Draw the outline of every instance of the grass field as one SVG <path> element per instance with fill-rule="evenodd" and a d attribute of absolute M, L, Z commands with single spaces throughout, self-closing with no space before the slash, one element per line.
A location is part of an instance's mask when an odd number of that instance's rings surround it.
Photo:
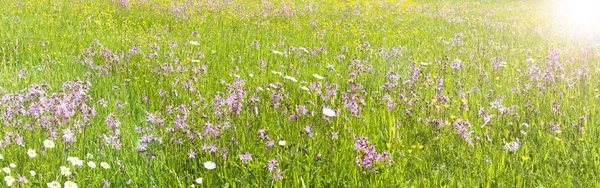
<path fill-rule="evenodd" d="M 0 167 L 1 187 L 224 187 L 600 187 L 600 19 L 574 20 L 556 1 L 437 1 L 415 0 L 340 1 L 142 0 L 1 0 L 0 5 L 0 125 Z"/>

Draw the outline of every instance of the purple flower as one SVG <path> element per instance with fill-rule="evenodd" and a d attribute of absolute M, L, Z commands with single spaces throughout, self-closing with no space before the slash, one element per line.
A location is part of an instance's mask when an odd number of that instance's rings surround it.
<path fill-rule="evenodd" d="M 245 163 L 249 162 L 247 161 L 251 161 L 253 160 L 252 158 L 252 154 L 251 154 L 247 152 L 243 154 L 240 154 L 239 156 L 241 161 Z"/>

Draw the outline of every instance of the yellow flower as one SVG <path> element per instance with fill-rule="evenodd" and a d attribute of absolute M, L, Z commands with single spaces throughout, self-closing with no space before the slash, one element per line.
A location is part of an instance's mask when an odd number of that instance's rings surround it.
<path fill-rule="evenodd" d="M 530 159 L 530 157 L 526 156 L 521 156 L 521 159 L 524 161 L 526 161 Z"/>
<path fill-rule="evenodd" d="M 390 142 L 386 143 L 387 148 L 390 149 L 392 147 L 392 143 L 388 143 Z"/>

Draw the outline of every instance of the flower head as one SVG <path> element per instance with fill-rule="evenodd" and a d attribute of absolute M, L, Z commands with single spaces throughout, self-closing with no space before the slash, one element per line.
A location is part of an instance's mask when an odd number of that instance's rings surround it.
<path fill-rule="evenodd" d="M 56 181 L 51 181 L 53 182 L 47 183 L 47 186 L 50 188 L 60 188 L 61 186 L 61 184 L 60 183 Z"/>
<path fill-rule="evenodd" d="M 78 188 L 77 184 L 73 182 L 70 181 L 66 181 L 64 184 L 64 188 Z"/>
<path fill-rule="evenodd" d="M 47 148 L 54 148 L 55 146 L 54 142 L 51 140 L 45 140 L 43 143 L 44 147 Z"/>
<path fill-rule="evenodd" d="M 209 170 L 215 169 L 216 168 L 216 164 L 215 163 L 211 161 L 208 161 L 204 163 L 204 167 Z"/>
<path fill-rule="evenodd" d="M 28 156 L 31 158 L 35 158 L 37 155 L 36 151 L 32 149 L 29 149 L 27 152 Z"/>

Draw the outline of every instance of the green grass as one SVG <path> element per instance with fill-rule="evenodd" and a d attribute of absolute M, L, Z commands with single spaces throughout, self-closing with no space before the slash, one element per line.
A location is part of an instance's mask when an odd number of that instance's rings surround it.
<path fill-rule="evenodd" d="M 300 1 L 221 1 L 209 2 L 152 0 L 108 1 L 80 1 L 50 0 L 28 1 L 0 0 L 0 98 L 25 93 L 32 84 L 48 84 L 47 93 L 59 93 L 64 82 L 79 79 L 91 83 L 86 102 L 97 114 L 85 122 L 79 108 L 71 120 L 43 127 L 32 115 L 17 115 L 11 120 L 2 115 L 0 136 L 18 134 L 23 137 L 24 146 L 17 145 L 14 135 L 10 144 L 2 143 L 0 167 L 16 164 L 9 176 L 26 175 L 30 183 L 15 183 L 17 187 L 45 187 L 50 181 L 73 181 L 81 187 L 101 187 L 106 180 L 113 187 L 189 187 L 198 178 L 203 177 L 203 187 L 597 187 L 600 175 L 598 113 L 600 41 L 595 24 L 590 32 L 569 24 L 567 20 L 554 14 L 553 2 L 537 1 L 343 1 L 338 2 Z M 374 163 L 372 168 L 359 167 L 354 160 L 363 154 L 354 150 L 356 137 L 366 136 L 378 153 L 387 152 L 392 156 L 392 164 Z M 216 115 L 215 97 L 228 98 L 236 80 L 243 80 L 243 105 L 240 114 L 230 113 L 228 104 L 222 104 L 223 116 Z M 119 122 L 121 150 L 105 144 L 101 137 L 113 134 L 105 121 L 111 113 Z M 356 117 L 344 105 L 343 92 L 365 99 Z M 86 161 L 109 162 L 109 169 L 72 166 L 66 157 L 78 157 Z M 187 113 L 186 128 L 176 128 L 178 111 L 169 114 L 167 107 L 177 108 L 184 104 Z M 454 127 L 459 122 L 469 122 L 473 145 L 468 144 Z M 278 159 L 283 179 L 278 182 L 265 166 L 272 159 Z M 221 130 L 218 137 L 204 135 L 206 123 L 231 126 Z M 138 152 L 139 139 L 146 134 L 162 138 L 148 145 L 145 152 Z M 340 110 L 330 123 L 321 118 L 323 106 Z M 502 106 L 517 108 L 506 114 L 490 106 L 499 96 L 503 97 Z M 305 106 L 312 114 L 289 121 L 297 106 Z M 62 141 L 65 128 L 72 128 L 77 141 L 71 144 Z M 148 113 L 159 114 L 165 125 L 150 124 L 146 119 Z M 268 149 L 258 135 L 262 128 L 276 146 Z M 518 138 L 521 146 L 514 152 L 506 151 L 502 146 Z M 10 114 L 10 105 L 24 103 L 0 101 L 0 114 Z M 337 84 L 338 89 L 334 96 L 322 98 L 328 84 Z M 213 155 L 202 151 L 202 145 L 215 144 L 220 150 Z M 548 65 L 553 50 L 561 51 L 557 65 Z M 398 75 L 397 86 L 386 88 L 389 74 Z M 60 166 L 70 167 L 74 174 L 66 177 L 60 174 Z M 246 163 L 240 161 L 239 154 L 252 153 L 253 160 Z M 56 148 L 43 148 L 44 139 L 55 140 Z M 313 138 L 300 133 L 308 125 L 312 126 Z M 272 99 L 273 93 L 283 94 L 283 98 L 277 106 Z M 214 160 L 217 169 L 207 170 L 202 164 Z M 453 69 L 450 64 L 457 59 L 463 63 L 460 70 Z M 480 109 L 493 116 L 487 126 Z M 284 79 L 272 70 L 296 78 L 299 82 Z M 425 123 L 427 119 L 442 120 L 444 126 Z M 27 157 L 29 147 L 39 152 L 36 158 Z M 386 94 L 396 105 L 391 111 L 387 107 Z M 495 69 L 494 64 L 500 61 L 506 62 L 506 66 Z M 442 90 L 436 90 L 439 77 L 443 77 Z M 560 131 L 553 130 L 549 123 L 560 124 Z M 410 81 L 417 66 L 421 73 Z M 310 92 L 299 89 L 316 84 Z M 134 47 L 140 50 L 140 54 L 128 53 Z M 312 74 L 324 75 L 324 80 L 317 80 Z M 187 153 L 192 150 L 198 154 L 190 159 Z M 440 99 L 443 95 L 449 99 L 446 106 Z M 333 132 L 339 132 L 339 139 L 330 138 Z M 279 140 L 286 140 L 287 146 L 278 146 Z M 227 159 L 222 158 L 223 148 L 227 148 Z M 544 80 L 546 69 L 552 80 Z M 102 98 L 107 103 L 105 108 L 99 103 Z M 560 105 L 557 112 L 552 112 L 555 104 Z M 115 57 L 103 57 L 107 51 Z M 29 175 L 30 170 L 37 172 L 36 176 Z M 23 128 L 30 122 L 32 129 Z M 359 60 L 361 68 L 352 61 Z M 30 104 L 20 106 L 27 110 Z M 274 88 L 268 84 L 281 84 Z"/>

